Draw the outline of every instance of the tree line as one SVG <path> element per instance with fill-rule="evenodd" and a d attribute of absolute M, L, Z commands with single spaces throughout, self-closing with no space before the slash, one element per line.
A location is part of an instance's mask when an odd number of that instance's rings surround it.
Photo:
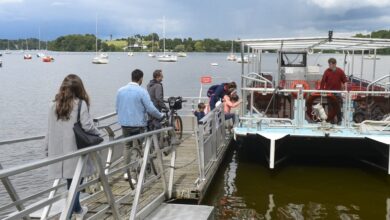
<path fill-rule="evenodd" d="M 163 51 L 163 39 L 156 33 L 150 33 L 152 34 L 142 35 L 138 34 L 130 37 L 112 40 L 106 40 L 98 39 L 97 49 L 96 46 L 96 37 L 92 34 L 77 34 L 61 36 L 54 40 L 50 41 L 40 41 L 41 49 L 46 49 L 54 51 L 77 51 L 81 52 L 96 51 L 128 51 L 145 52 L 152 51 L 159 52 Z M 190 37 L 186 38 L 181 38 L 165 39 L 165 48 L 167 51 L 180 52 L 227 52 L 231 51 L 232 41 L 208 38 L 200 40 L 196 40 Z M 28 39 L 22 39 L 14 40 L 0 39 L 0 50 L 10 49 L 11 50 L 24 50 L 29 49 L 35 50 L 39 49 L 39 40 L 35 38 L 30 38 Z M 380 31 L 375 31 L 370 34 L 357 34 L 353 37 L 370 38 L 383 38 L 390 39 L 390 30 L 378 30 Z M 239 43 L 235 42 L 233 44 L 233 52 L 240 52 L 240 47 Z M 390 48 L 378 50 L 378 54 L 390 54 Z"/>

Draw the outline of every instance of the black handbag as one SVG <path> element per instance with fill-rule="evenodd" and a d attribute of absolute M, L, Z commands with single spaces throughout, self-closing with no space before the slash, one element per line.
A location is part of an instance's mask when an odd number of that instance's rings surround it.
<path fill-rule="evenodd" d="M 74 124 L 73 129 L 75 136 L 77 147 L 78 149 L 82 149 L 93 145 L 96 145 L 102 142 L 103 140 L 103 138 L 98 135 L 87 132 L 83 129 L 80 120 L 80 114 L 82 102 L 82 100 L 80 100 L 78 105 L 78 109 L 77 122 Z"/>

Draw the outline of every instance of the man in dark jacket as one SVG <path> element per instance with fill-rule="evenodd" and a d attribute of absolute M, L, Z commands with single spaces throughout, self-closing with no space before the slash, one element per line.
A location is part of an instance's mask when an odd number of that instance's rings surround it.
<path fill-rule="evenodd" d="M 165 104 L 163 99 L 164 97 L 163 86 L 161 82 L 162 82 L 163 78 L 162 70 L 155 70 L 153 73 L 153 78 L 149 83 L 147 86 L 147 90 L 150 96 L 153 103 L 157 109 L 161 112 L 164 108 L 165 111 L 167 108 Z"/>

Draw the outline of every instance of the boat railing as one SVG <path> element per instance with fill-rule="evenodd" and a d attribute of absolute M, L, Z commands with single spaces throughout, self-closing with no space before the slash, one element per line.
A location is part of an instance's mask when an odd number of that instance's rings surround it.
<path fill-rule="evenodd" d="M 371 120 L 381 121 L 384 115 L 389 114 L 390 110 L 388 104 L 390 96 L 390 91 L 344 91 L 322 90 L 287 89 L 280 89 L 276 90 L 271 88 L 242 88 L 243 94 L 243 111 L 240 118 L 239 127 L 253 128 L 259 130 L 266 128 L 290 127 L 293 128 L 314 128 L 329 127 L 329 124 L 325 124 L 311 119 L 307 112 L 308 107 L 306 102 L 311 95 L 315 96 L 318 100 L 317 101 L 329 106 L 328 99 L 330 97 L 337 102 L 341 100 L 343 104 L 341 108 L 342 116 L 341 124 L 331 126 L 337 128 L 354 128 L 362 123 L 356 121 L 356 115 L 360 114 L 358 106 L 362 105 L 361 113 L 365 118 L 361 121 L 373 121 Z M 259 109 L 256 105 L 256 100 L 255 96 L 260 97 L 276 93 L 280 96 L 290 97 L 292 101 L 292 113 L 290 117 L 280 117 L 278 111 L 267 114 L 267 110 Z M 268 104 L 267 109 L 271 105 L 272 97 Z M 315 102 L 312 102 L 314 107 Z"/>
<path fill-rule="evenodd" d="M 273 88 L 274 86 L 273 82 L 265 77 L 261 74 L 254 72 L 252 72 L 242 76 L 242 80 L 244 80 L 244 85 L 257 88 L 261 87 L 266 88 Z M 267 73 L 269 72 L 265 73 L 270 75 L 273 73 Z"/>
<path fill-rule="evenodd" d="M 59 219 L 69 219 L 71 210 L 71 205 L 75 198 L 77 192 L 87 188 L 92 185 L 100 183 L 108 201 L 108 205 L 90 218 L 97 219 L 110 208 L 116 220 L 121 218 L 118 209 L 118 204 L 129 200 L 132 194 L 130 192 L 120 198 L 114 198 L 110 186 L 110 181 L 114 181 L 116 175 L 124 173 L 126 169 L 142 164 L 135 193 L 130 219 L 134 219 L 140 215 L 145 215 L 152 210 L 150 209 L 151 205 L 157 205 L 152 203 L 138 211 L 139 200 L 142 193 L 146 186 L 153 182 L 160 180 L 164 188 L 163 192 L 157 196 L 153 203 L 161 203 L 164 199 L 169 199 L 172 194 L 174 163 L 174 158 L 170 160 L 173 162 L 167 169 L 162 163 L 163 152 L 170 153 L 171 157 L 174 157 L 175 147 L 171 145 L 168 149 L 160 150 L 158 136 L 174 129 L 170 127 L 157 130 L 130 137 L 103 143 L 99 145 L 87 148 L 65 155 L 43 159 L 25 164 L 0 170 L 0 178 L 5 186 L 4 182 L 8 182 L 12 187 L 12 183 L 8 179 L 20 174 L 29 173 L 66 160 L 74 158 L 78 160 L 71 187 L 68 191 L 58 192 L 60 188 L 66 186 L 58 181 L 54 186 L 22 199 L 17 197 L 18 193 L 15 191 L 8 191 L 9 196 L 15 198 L 15 201 L 0 208 L 1 212 L 15 207 L 19 210 L 10 214 L 3 219 L 29 219 L 29 215 L 34 212 L 50 206 L 62 199 L 66 199 L 66 203 L 60 215 Z M 111 147 L 116 148 L 123 145 L 128 142 L 137 140 L 146 140 L 143 156 L 139 161 L 135 161 L 110 169 L 107 173 L 101 155 L 102 151 L 106 150 Z M 145 182 L 145 172 L 148 160 L 152 157 L 158 156 L 156 160 L 159 168 L 159 172 L 154 179 Z M 80 184 L 88 159 L 92 161 L 97 172 L 97 175 L 82 184 Z M 33 199 L 41 198 L 49 193 L 51 195 L 45 199 L 41 199 L 37 202 L 32 202 Z M 150 147 L 154 147 L 156 153 L 150 154 Z M 169 179 L 165 177 L 167 171 L 170 171 Z M 46 220 L 48 212 L 41 218 Z M 89 196 L 90 198 L 98 193 L 97 192 Z"/>
<path fill-rule="evenodd" d="M 386 79 L 389 79 L 390 81 L 390 72 L 389 75 L 386 75 L 379 78 L 369 83 L 367 87 L 367 91 L 370 91 L 370 88 L 374 86 L 372 85 L 379 84 L 377 83 Z M 381 84 L 380 86 L 384 88 L 387 91 L 389 91 L 389 88 L 390 86 L 386 86 L 386 84 Z"/>
<path fill-rule="evenodd" d="M 197 183 L 198 185 L 206 183 L 206 179 L 212 178 L 212 172 L 209 172 L 212 167 L 214 167 L 219 158 L 221 157 L 223 152 L 221 147 L 225 147 L 226 145 L 225 139 L 226 135 L 225 122 L 225 118 L 223 105 L 219 105 L 200 120 L 197 132 L 195 133 L 197 140 L 198 153 L 199 163 L 199 171 L 200 175 Z"/>

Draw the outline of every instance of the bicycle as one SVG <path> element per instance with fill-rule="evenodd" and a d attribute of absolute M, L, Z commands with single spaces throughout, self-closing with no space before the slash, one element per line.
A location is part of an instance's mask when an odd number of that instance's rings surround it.
<path fill-rule="evenodd" d="M 168 103 L 169 110 L 164 110 L 162 111 L 165 115 L 166 120 L 161 121 L 161 127 L 173 127 L 175 131 L 176 137 L 176 141 L 182 139 L 183 125 L 181 117 L 176 112 L 182 108 L 182 103 L 187 101 L 180 97 L 170 97 L 164 102 Z M 141 143 L 140 139 L 133 141 L 133 146 L 130 150 L 130 161 L 137 161 L 138 164 L 130 166 L 132 167 L 127 170 L 128 179 L 131 189 L 135 189 L 135 185 L 138 181 L 138 177 L 141 169 L 143 154 L 143 150 L 147 142 L 144 139 Z M 159 147 L 162 149 L 172 144 L 173 135 L 169 132 L 162 135 L 158 135 Z M 148 159 L 146 174 L 154 176 L 158 174 L 154 161 L 155 157 L 153 156 Z M 158 127 L 154 127 L 152 123 L 148 123 L 148 131 L 158 129 Z M 155 151 L 153 143 L 150 149 L 149 155 L 153 155 Z"/>
<path fill-rule="evenodd" d="M 126 171 L 128 177 L 128 181 L 130 186 L 132 190 L 134 190 L 138 181 L 138 177 L 141 170 L 143 154 L 145 146 L 146 146 L 146 139 L 142 140 L 138 139 L 133 141 L 133 146 L 130 150 L 129 155 L 130 153 L 130 163 L 136 163 L 135 165 L 131 165 Z M 147 164 L 146 171 L 146 178 L 143 180 L 147 180 L 149 176 L 156 176 L 158 172 L 157 171 L 154 161 L 154 158 L 150 157 Z M 150 148 L 149 155 L 153 155 L 154 151 L 154 145 L 152 144 Z"/>
<path fill-rule="evenodd" d="M 169 109 L 169 110 L 164 112 L 166 115 L 167 121 L 163 126 L 167 127 L 171 126 L 174 128 L 177 140 L 181 140 L 182 138 L 183 129 L 183 125 L 182 118 L 178 115 L 177 111 L 181 109 L 182 109 L 182 103 L 187 102 L 187 100 L 183 100 L 182 97 L 178 96 L 179 97 L 170 97 L 165 101 L 164 102 L 168 103 Z"/>

